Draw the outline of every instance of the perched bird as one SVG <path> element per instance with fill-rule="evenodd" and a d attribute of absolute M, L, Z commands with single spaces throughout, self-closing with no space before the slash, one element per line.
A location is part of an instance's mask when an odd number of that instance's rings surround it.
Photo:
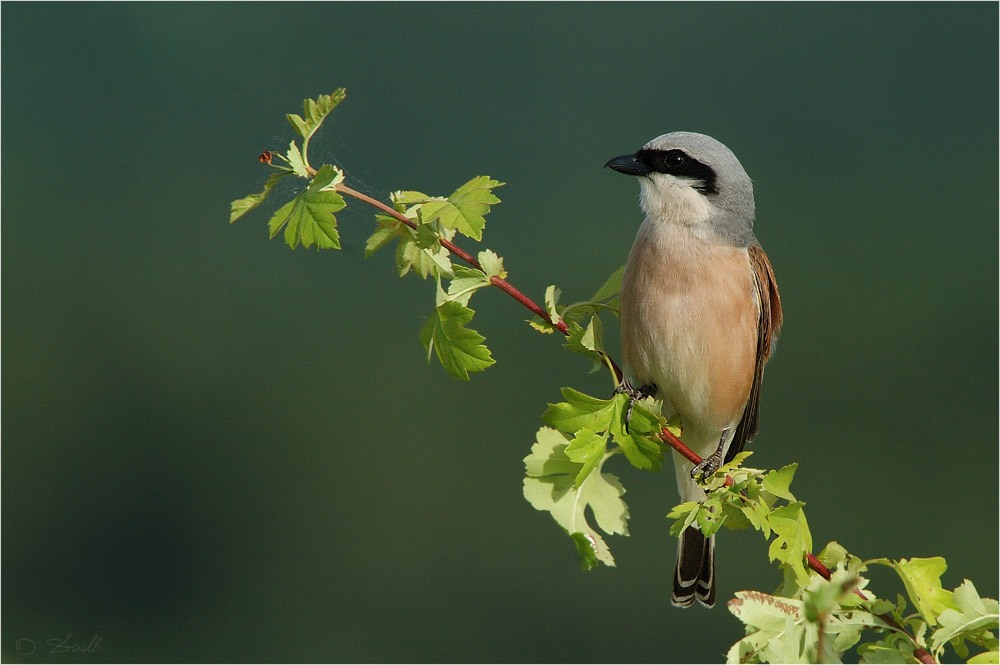
<path fill-rule="evenodd" d="M 697 467 L 675 452 L 674 457 L 676 478 L 682 502 L 702 500 L 707 496 L 697 481 L 733 458 L 757 432 L 760 388 L 763 368 L 774 347 L 782 321 L 780 298 L 771 265 L 752 231 L 755 209 L 752 183 L 738 159 L 725 145 L 706 135 L 678 131 L 655 138 L 633 154 L 612 158 L 606 165 L 619 172 L 640 177 L 640 204 L 645 216 L 628 257 L 619 301 L 624 379 L 618 390 L 636 399 L 652 395 L 662 401 L 663 416 L 680 416 L 683 432 L 680 440 L 705 460 Z M 688 527 L 679 540 L 672 598 L 673 605 L 686 608 L 696 600 L 710 608 L 716 600 L 714 537 L 706 539 L 696 527 Z"/>

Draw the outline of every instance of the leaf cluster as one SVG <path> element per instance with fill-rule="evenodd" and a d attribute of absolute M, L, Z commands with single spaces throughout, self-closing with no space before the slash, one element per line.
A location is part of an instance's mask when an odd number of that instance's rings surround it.
<path fill-rule="evenodd" d="M 504 184 L 485 176 L 478 176 L 461 186 L 447 198 L 433 197 L 414 191 L 395 191 L 391 196 L 394 209 L 408 220 L 409 225 L 394 215 L 376 215 L 377 229 L 366 242 L 365 258 L 397 239 L 395 258 L 398 275 L 403 276 L 411 271 L 423 278 L 434 277 L 436 284 L 435 309 L 418 335 L 429 359 L 434 353 L 447 372 L 456 379 L 469 380 L 469 373 L 480 372 L 495 363 L 483 336 L 467 326 L 475 313 L 468 305 L 471 298 L 478 290 L 492 285 L 492 278 L 506 276 L 502 258 L 490 250 L 480 251 L 477 260 L 478 267 L 467 267 L 454 264 L 444 242 L 450 243 L 457 233 L 479 240 L 485 225 L 484 217 L 499 200 L 491 191 Z"/>
<path fill-rule="evenodd" d="M 621 496 L 625 491 L 616 477 L 602 470 L 608 459 L 621 452 L 634 467 L 659 472 L 664 458 L 663 445 L 658 436 L 663 427 L 671 426 L 679 433 L 679 428 L 669 424 L 659 414 L 659 407 L 649 398 L 634 405 L 631 421 L 626 428 L 625 416 L 629 400 L 623 393 L 606 400 L 593 397 L 570 388 L 562 388 L 563 402 L 551 404 L 541 419 L 549 426 L 539 430 L 530 454 L 525 459 L 524 496 L 538 510 L 549 512 L 558 525 L 572 537 L 585 570 L 600 564 L 615 566 L 614 559 L 605 541 L 586 519 L 584 509 L 590 507 L 600 528 L 607 534 L 627 535 L 628 508 Z M 608 514 L 618 516 L 615 520 L 607 519 Z"/>
<path fill-rule="evenodd" d="M 545 308 L 551 320 L 545 321 L 537 316 L 527 322 L 541 334 L 550 334 L 556 331 L 555 323 L 564 322 L 569 330 L 563 347 L 588 358 L 593 362 L 591 373 L 596 372 L 603 366 L 609 366 L 609 357 L 604 346 L 604 325 L 600 317 L 601 312 L 609 312 L 617 317 L 619 296 L 624 270 L 624 264 L 614 271 L 589 299 L 565 305 L 558 303 L 563 293 L 555 284 L 547 287 L 544 298 Z"/>
<path fill-rule="evenodd" d="M 767 472 L 739 467 L 748 453 L 742 453 L 708 480 L 709 497 L 705 502 L 681 504 L 668 515 L 675 520 L 670 531 L 676 534 L 694 523 L 708 536 L 723 526 L 733 529 L 754 528 L 768 538 L 773 536 L 768 555 L 784 572 L 783 585 L 773 594 L 741 590 L 727 606 L 745 625 L 747 635 L 729 649 L 726 662 L 838 663 L 845 652 L 855 647 L 862 663 L 890 663 L 915 662 L 916 649 L 926 649 L 939 660 L 948 644 L 963 661 L 969 656 L 968 642 L 986 650 L 968 662 L 997 662 L 997 600 L 980 597 L 968 579 L 953 592 L 942 588 L 940 577 L 947 567 L 943 558 L 862 561 L 831 541 L 816 558 L 831 571 L 830 580 L 804 564 L 805 556 L 811 549 L 811 538 L 801 503 L 789 492 L 795 465 Z M 879 599 L 866 590 L 869 580 L 863 575 L 871 565 L 889 566 L 897 573 L 916 612 L 907 613 L 907 599 L 900 595 L 895 602 Z M 874 634 L 872 640 L 861 642 L 864 630 Z"/>
<path fill-rule="evenodd" d="M 292 174 L 309 181 L 307 186 L 293 198 L 278 208 L 269 221 L 269 234 L 271 239 L 284 228 L 284 240 L 293 250 L 300 244 L 307 248 L 314 246 L 318 249 L 341 249 L 335 213 L 344 208 L 346 204 L 336 187 L 344 180 L 344 173 L 334 165 L 324 164 L 318 170 L 310 166 L 308 159 L 308 143 L 326 117 L 347 96 L 343 88 L 330 95 L 322 95 L 315 100 L 307 99 L 304 103 L 304 117 L 294 114 L 287 114 L 289 122 L 301 137 L 302 148 L 293 139 L 286 154 L 275 154 L 285 164 L 273 164 L 268 156 L 267 162 L 275 170 L 268 179 L 262 191 L 231 202 L 230 223 L 235 221 L 264 202 L 281 180 Z"/>
<path fill-rule="evenodd" d="M 944 560 L 939 558 L 892 561 L 883 560 L 861 561 L 835 542 L 830 542 L 817 558 L 833 571 L 829 580 L 811 570 L 805 585 L 787 584 L 774 595 L 753 591 L 738 592 L 728 605 L 731 612 L 745 624 L 747 635 L 732 646 L 727 654 L 728 663 L 839 663 L 844 653 L 854 647 L 862 663 L 895 663 L 916 662 L 916 649 L 926 649 L 939 661 L 945 654 L 945 647 L 951 645 L 958 658 L 971 663 L 997 663 L 997 600 L 980 597 L 971 581 L 966 580 L 953 591 L 942 589 L 939 576 L 944 569 Z M 907 613 L 907 599 L 899 594 L 895 602 L 876 598 L 864 590 L 869 582 L 862 574 L 873 564 L 887 565 L 894 568 L 906 585 L 907 597 L 919 610 L 915 613 Z M 967 641 L 985 650 L 970 658 Z M 861 642 L 865 633 L 871 633 L 869 641 Z"/>
<path fill-rule="evenodd" d="M 998 601 L 981 597 L 969 579 L 953 590 L 944 590 L 939 579 L 947 568 L 943 558 L 862 561 L 833 541 L 817 557 L 831 572 L 828 579 L 806 564 L 813 542 L 802 503 L 789 490 L 797 465 L 768 472 L 741 466 L 750 453 L 744 452 L 703 481 L 708 498 L 675 506 L 668 516 L 674 536 L 693 525 L 709 537 L 721 528 L 758 530 L 769 543 L 768 556 L 783 572 L 783 583 L 773 594 L 741 590 L 727 606 L 744 623 L 747 634 L 728 650 L 727 662 L 836 662 L 853 647 L 863 663 L 911 662 L 923 650 L 940 659 L 948 646 L 958 657 L 971 663 L 998 663 Z M 303 102 L 303 114 L 286 115 L 299 137 L 284 154 L 266 153 L 260 158 L 273 169 L 261 191 L 231 202 L 230 223 L 261 205 L 289 175 L 306 180 L 305 186 L 275 210 L 267 225 L 271 239 L 283 230 L 284 241 L 293 248 L 341 249 L 335 214 L 345 207 L 344 192 L 381 208 L 364 252 L 367 258 L 396 240 L 395 267 L 401 277 L 411 273 L 435 282 L 435 308 L 418 335 L 429 359 L 435 355 L 449 375 L 465 380 L 495 363 L 482 335 L 468 327 L 475 312 L 468 306 L 475 292 L 492 285 L 510 289 L 502 258 L 487 248 L 473 258 L 451 244 L 458 234 L 481 242 L 487 213 L 500 201 L 493 191 L 504 184 L 487 176 L 474 177 L 445 198 L 408 190 L 392 193 L 390 208 L 344 186 L 344 172 L 334 165 L 310 166 L 308 147 L 326 118 L 346 96 L 343 89 Z M 563 387 L 563 402 L 549 405 L 525 463 L 524 496 L 537 510 L 547 512 L 575 543 L 583 569 L 616 563 L 601 533 L 628 536 L 628 509 L 621 480 L 605 470 L 606 462 L 620 453 L 639 470 L 659 471 L 665 455 L 660 433 L 665 428 L 680 437 L 682 423 L 663 420 L 658 403 L 648 399 L 632 404 L 631 421 L 625 423 L 631 400 L 621 393 L 605 400 Z M 566 332 L 564 347 L 593 361 L 593 372 L 605 365 L 615 377 L 614 366 L 604 348 L 602 313 L 618 314 L 618 300 L 624 268 L 620 266 L 589 299 L 562 305 L 562 290 L 551 284 L 544 294 L 544 313 L 527 322 L 540 333 Z M 906 590 L 894 602 L 873 597 L 863 574 L 873 565 L 891 567 Z M 451 256 L 457 252 L 470 266 L 455 265 Z M 860 641 L 869 632 L 875 639 Z"/>

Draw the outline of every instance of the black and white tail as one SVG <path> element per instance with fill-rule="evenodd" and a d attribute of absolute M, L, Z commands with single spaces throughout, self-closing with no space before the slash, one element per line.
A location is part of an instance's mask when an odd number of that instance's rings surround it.
<path fill-rule="evenodd" d="M 696 599 L 704 606 L 710 608 L 714 606 L 716 594 L 714 544 L 715 536 L 707 538 L 695 527 L 688 527 L 681 536 L 679 540 L 675 574 L 673 583 L 672 604 L 678 607 L 690 607 Z"/>

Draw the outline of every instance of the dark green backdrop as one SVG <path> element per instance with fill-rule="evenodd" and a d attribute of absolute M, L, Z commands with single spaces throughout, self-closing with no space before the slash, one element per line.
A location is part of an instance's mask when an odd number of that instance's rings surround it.
<path fill-rule="evenodd" d="M 359 206 L 341 216 L 344 253 L 293 252 L 266 237 L 266 212 L 228 225 L 229 201 L 261 188 L 260 149 L 283 149 L 294 134 L 283 118 L 309 97 L 346 85 L 349 96 L 312 148 L 313 160 L 341 163 L 354 184 L 382 197 L 398 188 L 445 194 L 477 174 L 508 182 L 486 228 L 486 244 L 505 256 L 511 281 L 539 300 L 553 281 L 572 299 L 588 295 L 625 258 L 640 220 L 636 182 L 601 168 L 605 161 L 672 129 L 703 131 L 730 145 L 756 182 L 759 236 L 777 271 L 787 318 L 781 343 L 766 376 L 755 466 L 801 465 L 793 489 L 805 501 L 817 547 L 834 538 L 862 557 L 947 556 L 949 588 L 970 577 L 984 594 L 997 594 L 997 79 L 997 4 L 973 4 L 37 4 L 3 3 L 2 340 L 2 656 L 5 661 L 712 661 L 742 634 L 726 609 L 678 611 L 668 604 L 674 547 L 664 516 L 676 498 L 671 474 L 643 474 L 620 467 L 632 515 L 631 537 L 609 539 L 620 566 L 582 574 L 569 538 L 521 498 L 522 464 L 545 406 L 564 384 L 606 393 L 608 380 L 522 323 L 527 313 L 498 291 L 477 296 L 476 328 L 486 335 L 499 364 L 464 385 L 425 361 L 416 334 L 434 302 L 431 284 L 395 278 L 389 253 L 360 258 L 372 217 Z M 720 595 L 778 585 L 759 535 L 726 532 L 719 541 Z M 49 654 L 47 641 L 84 645 L 100 637 L 99 654 Z M 889 574 L 875 573 L 875 587 L 888 597 L 901 590 Z"/>

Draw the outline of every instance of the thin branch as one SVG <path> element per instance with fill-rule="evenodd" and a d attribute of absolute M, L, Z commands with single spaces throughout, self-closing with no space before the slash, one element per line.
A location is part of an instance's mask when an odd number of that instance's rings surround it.
<path fill-rule="evenodd" d="M 895 630 L 904 634 L 915 644 L 914 655 L 921 663 L 937 663 L 933 656 L 924 648 L 917 645 L 906 629 L 897 622 L 888 614 L 882 614 L 877 616 Z M 830 581 L 833 573 L 811 553 L 807 553 L 806 558 L 808 566 L 828 581 Z M 853 590 L 856 595 L 865 600 L 869 600 L 859 588 L 855 587 Z"/>
<path fill-rule="evenodd" d="M 525 307 L 565 335 L 569 336 L 569 328 L 563 320 L 553 321 L 548 312 L 504 279 L 494 275 L 490 280 L 491 284 L 508 294 Z M 417 229 L 417 224 L 398 211 L 386 204 L 354 189 L 340 182 L 336 187 L 338 191 L 370 205 L 391 216 L 412 229 Z M 441 238 L 439 243 L 450 252 L 478 270 L 482 270 L 482 266 L 475 257 L 448 240 Z M 617 363 L 606 354 L 601 352 L 603 359 L 609 364 L 616 376 L 616 380 L 620 382 L 623 378 L 623 374 Z"/>
<path fill-rule="evenodd" d="M 504 279 L 495 276 L 490 279 L 493 285 L 505 292 L 535 314 L 567 336 L 570 331 L 563 320 L 553 321 L 549 313 Z M 335 187 L 338 191 L 370 205 L 391 216 L 412 229 L 417 229 L 417 224 L 390 206 L 350 187 L 341 183 Z M 689 448 L 667 429 L 663 428 L 659 436 L 662 441 L 696 466 L 703 459 Z M 476 258 L 448 240 L 441 238 L 440 242 L 443 247 L 476 269 L 482 270 L 482 266 Z M 832 572 L 812 554 L 807 552 L 806 560 L 809 567 L 827 580 L 831 579 Z M 914 656 L 922 663 L 938 663 L 926 649 L 915 645 Z M 883 614 L 878 617 L 892 628 L 905 634 L 913 640 L 905 628 L 901 626 L 888 614 Z M 623 377 L 622 371 L 612 358 L 602 351 L 604 358 L 616 375 L 616 380 L 621 381 Z M 853 590 L 862 598 L 868 600 L 861 591 L 856 588 Z"/>

